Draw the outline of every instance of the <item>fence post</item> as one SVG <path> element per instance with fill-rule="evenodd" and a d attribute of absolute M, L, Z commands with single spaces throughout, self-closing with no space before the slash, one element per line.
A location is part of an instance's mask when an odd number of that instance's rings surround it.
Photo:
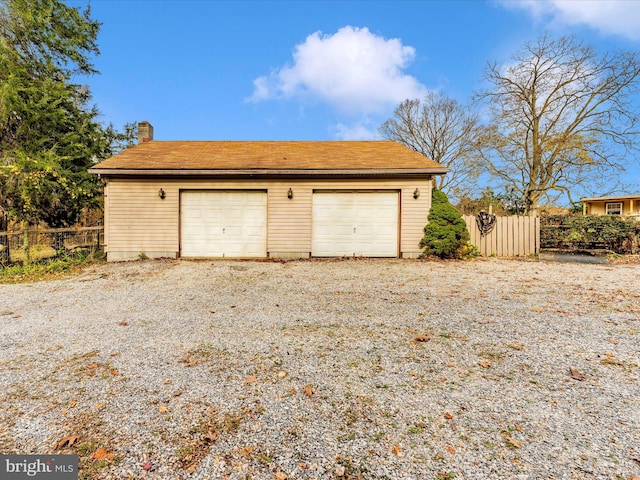
<path fill-rule="evenodd" d="M 7 232 L 4 234 L 0 233 L 0 263 L 6 263 L 10 261 L 9 239 L 7 230 L 8 228 L 8 217 L 0 207 L 0 232 Z"/>
<path fill-rule="evenodd" d="M 29 234 L 29 225 L 27 222 L 23 222 L 23 242 L 22 242 L 24 253 L 25 251 L 25 261 L 28 263 L 30 260 L 30 249 L 29 247 L 30 243 Z"/>

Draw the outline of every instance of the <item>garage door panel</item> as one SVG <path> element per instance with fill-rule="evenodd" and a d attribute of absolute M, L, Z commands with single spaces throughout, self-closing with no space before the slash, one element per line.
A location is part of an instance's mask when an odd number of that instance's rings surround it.
<path fill-rule="evenodd" d="M 349 256 L 396 257 L 398 253 L 398 193 L 394 191 L 382 192 L 314 192 L 312 204 L 312 256 Z"/>
<path fill-rule="evenodd" d="M 185 257 L 266 257 L 266 191 L 183 191 L 181 195 L 181 255 Z"/>
<path fill-rule="evenodd" d="M 264 230 L 264 226 L 255 226 L 253 227 L 246 227 L 245 232 L 245 234 L 249 237 L 254 237 L 261 238 Z"/>

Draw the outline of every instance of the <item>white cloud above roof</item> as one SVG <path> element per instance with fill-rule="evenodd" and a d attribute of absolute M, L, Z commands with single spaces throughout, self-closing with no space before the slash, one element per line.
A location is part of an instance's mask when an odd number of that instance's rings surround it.
<path fill-rule="evenodd" d="M 324 101 L 341 111 L 354 114 L 376 113 L 398 104 L 408 98 L 422 98 L 428 90 L 416 78 L 403 72 L 415 57 L 415 49 L 402 43 L 401 39 L 388 39 L 370 32 L 368 28 L 345 26 L 330 36 L 318 31 L 308 36 L 303 43 L 296 46 L 293 53 L 293 64 L 284 66 L 254 80 L 254 93 L 247 101 L 299 98 Z"/>
<path fill-rule="evenodd" d="M 567 25 L 584 25 L 597 30 L 605 34 L 622 36 L 640 42 L 640 2 L 632 0 L 594 0 L 590 1 L 568 0 L 501 0 L 502 5 L 508 8 L 519 8 L 527 10 L 536 18 L 544 18 L 549 17 L 555 22 Z"/>
<path fill-rule="evenodd" d="M 340 140 L 369 140 L 380 139 L 375 127 L 372 126 L 370 121 L 366 120 L 350 124 L 339 123 L 331 128 L 334 137 Z"/>

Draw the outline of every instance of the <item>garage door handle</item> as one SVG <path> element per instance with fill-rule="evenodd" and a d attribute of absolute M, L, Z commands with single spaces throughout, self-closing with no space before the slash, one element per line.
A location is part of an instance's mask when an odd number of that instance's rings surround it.
<path fill-rule="evenodd" d="M 223 235 L 225 232 L 226 228 L 223 228 L 222 231 Z"/>
<path fill-rule="evenodd" d="M 353 228 L 353 233 L 356 233 L 356 227 Z"/>

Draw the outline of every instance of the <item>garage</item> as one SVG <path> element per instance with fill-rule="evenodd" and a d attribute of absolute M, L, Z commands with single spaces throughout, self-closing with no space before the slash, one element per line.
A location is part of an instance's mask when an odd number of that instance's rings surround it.
<path fill-rule="evenodd" d="M 185 190 L 180 192 L 181 244 L 181 257 L 222 257 L 245 258 L 266 257 L 267 230 L 266 226 L 267 210 L 267 193 L 263 191 L 235 191 Z"/>
<path fill-rule="evenodd" d="M 385 257 L 398 257 L 399 207 L 399 191 L 352 191 L 346 192 L 314 191 L 312 201 L 312 256 L 319 257 L 350 256 Z"/>
<path fill-rule="evenodd" d="M 280 258 L 285 259 L 346 256 L 416 258 L 423 253 L 420 244 L 430 209 L 434 176 L 447 173 L 445 167 L 394 141 L 226 141 L 154 140 L 152 127 L 147 121 L 139 123 L 139 143 L 98 164 L 90 170 L 104 182 L 104 249 L 110 262 L 141 258 Z"/>

